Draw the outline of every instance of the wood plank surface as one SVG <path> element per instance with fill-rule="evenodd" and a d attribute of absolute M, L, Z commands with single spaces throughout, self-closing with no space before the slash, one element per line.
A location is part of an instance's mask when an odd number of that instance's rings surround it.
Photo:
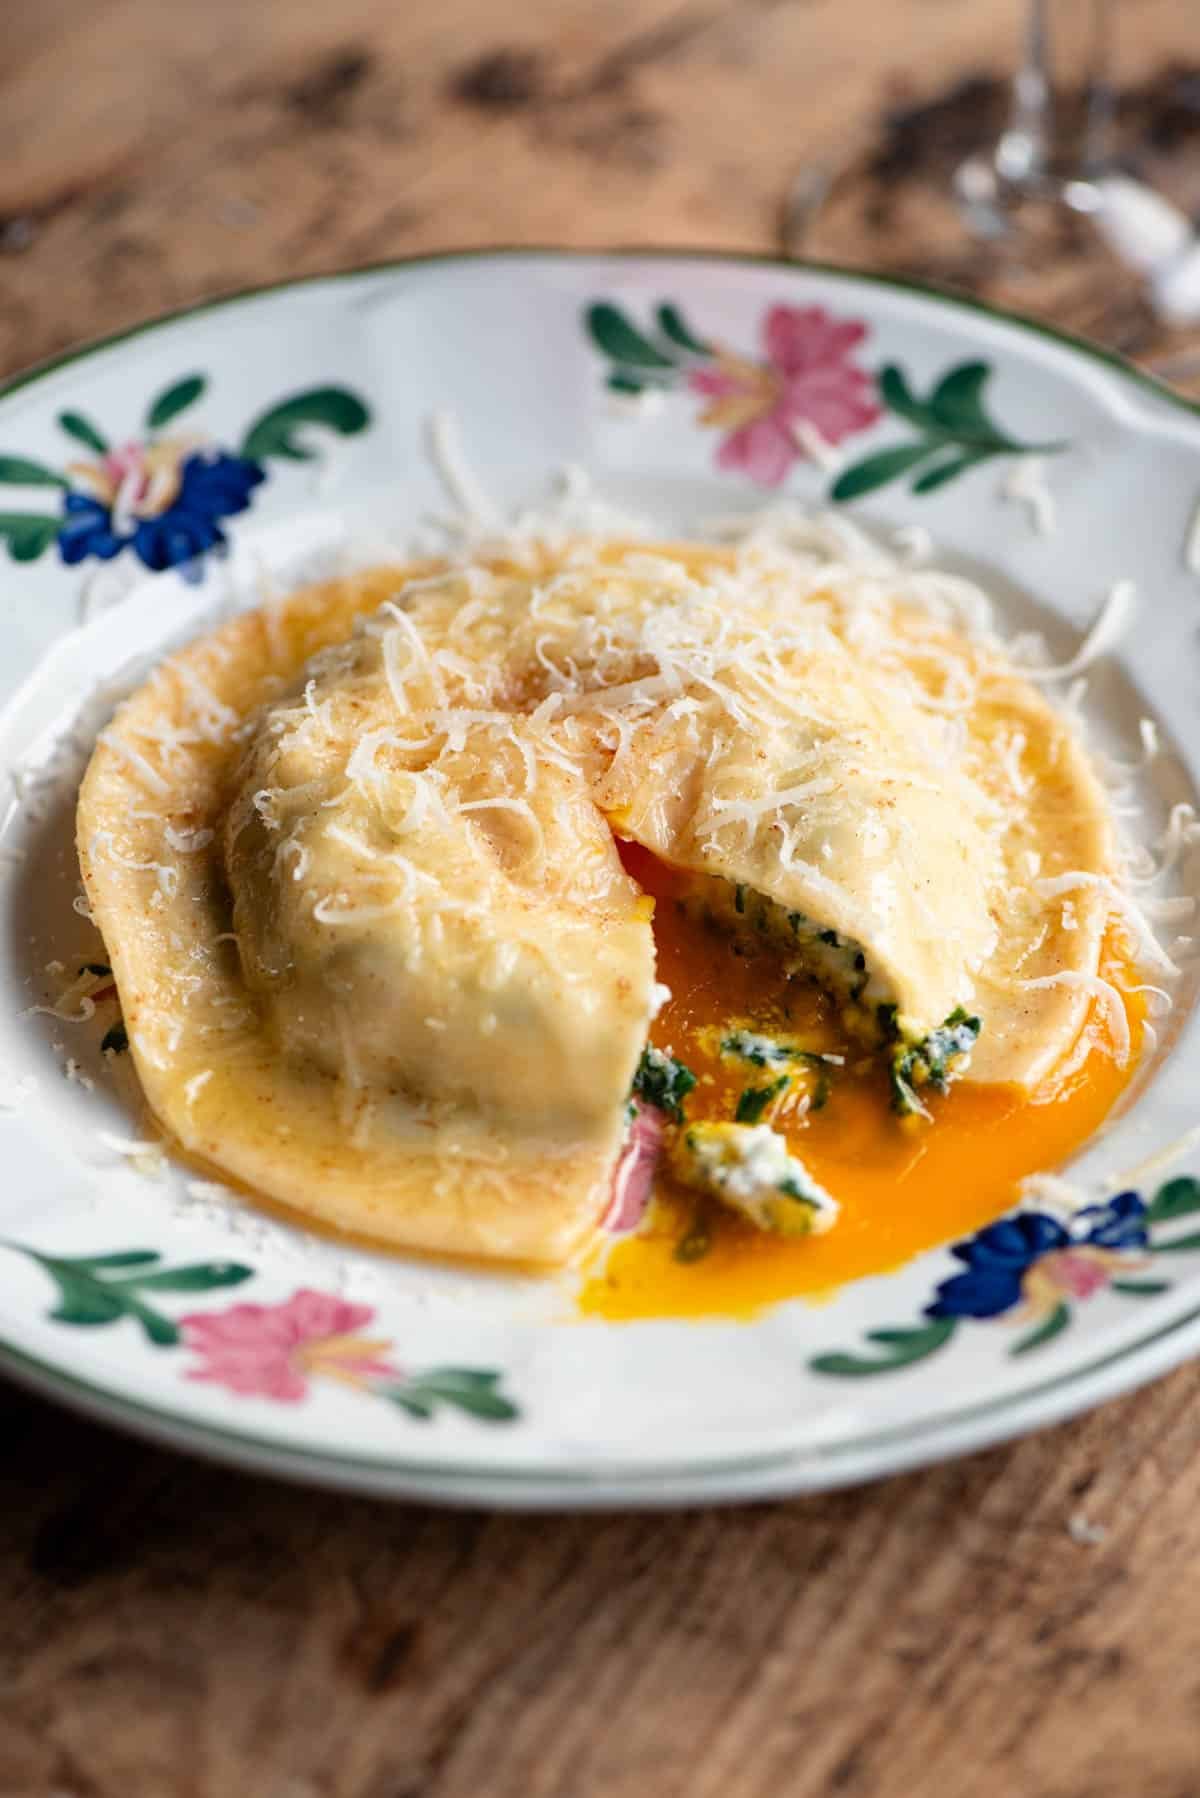
<path fill-rule="evenodd" d="M 1200 1369 L 1189 1368 L 1088 1418 L 1004 1449 L 854 1492 L 788 1504 L 666 1516 L 491 1517 L 345 1499 L 213 1469 L 134 1442 L 0 1387 L 0 1798 L 1039 1798 L 1199 1798 L 1200 1781 Z M 191 8 L 147 0 L 7 0 L 0 83 L 0 371 L 9 372 L 70 343 L 222 290 L 432 248 L 491 242 L 649 243 L 775 248 L 789 181 L 802 164 L 826 169 L 833 192 L 808 241 L 813 253 L 940 278 L 1086 330 L 1200 391 L 1200 331 L 1168 331 L 1085 230 L 1031 214 L 1015 241 L 982 251 L 967 241 L 945 196 L 957 157 L 1001 120 L 1022 10 L 1018 0 L 546 0 L 503 11 L 482 0 L 211 1 Z M 1138 167 L 1189 205 L 1200 205 L 1200 21 L 1193 0 L 1120 0 L 1121 130 Z M 1066 0 L 1068 34 L 1084 10 Z"/>

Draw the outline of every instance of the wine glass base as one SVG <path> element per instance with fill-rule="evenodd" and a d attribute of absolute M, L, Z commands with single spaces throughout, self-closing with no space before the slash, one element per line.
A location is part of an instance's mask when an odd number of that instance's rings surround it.
<path fill-rule="evenodd" d="M 1098 213 L 1104 202 L 1098 179 L 1081 174 L 1059 175 L 1045 170 L 1029 169 L 1019 178 L 1004 171 L 998 148 L 993 154 L 975 153 L 960 163 L 953 174 L 953 193 L 966 229 L 979 241 L 996 241 L 1011 236 L 1017 228 L 1020 209 L 1031 203 L 1062 207 L 1079 216 Z"/>

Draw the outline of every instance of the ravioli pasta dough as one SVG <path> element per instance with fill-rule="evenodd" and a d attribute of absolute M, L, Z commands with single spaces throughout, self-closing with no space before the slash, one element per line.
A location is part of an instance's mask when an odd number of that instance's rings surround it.
<path fill-rule="evenodd" d="M 77 840 L 88 900 L 110 955 L 138 1073 L 150 1108 L 186 1150 L 312 1219 L 403 1248 L 551 1263 L 567 1258 L 603 1215 L 627 1129 L 628 1096 L 657 1004 L 652 902 L 622 863 L 617 840 L 640 845 L 679 876 L 687 903 L 727 936 L 746 932 L 792 976 L 813 975 L 836 995 L 862 1052 L 919 1043 L 961 1011 L 982 1024 L 961 1078 L 1035 1090 L 1072 1061 L 1091 1007 L 1106 1003 L 1100 968 L 1115 855 L 1105 798 L 1071 730 L 989 639 L 971 633 L 948 607 L 800 589 L 786 558 L 754 550 L 581 544 L 457 566 L 386 569 L 309 589 L 236 620 L 164 663 L 102 734 L 80 794 Z"/>

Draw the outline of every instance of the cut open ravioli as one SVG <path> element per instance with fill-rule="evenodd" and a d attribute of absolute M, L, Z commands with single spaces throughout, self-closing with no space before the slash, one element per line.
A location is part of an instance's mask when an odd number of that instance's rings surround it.
<path fill-rule="evenodd" d="M 839 991 L 860 1029 L 916 1044 L 963 1006 L 983 1019 L 967 1077 L 1035 1088 L 1071 1057 L 1098 980 L 1113 845 L 1103 796 L 1067 726 L 999 656 L 940 617 L 796 593 L 785 565 L 710 549 L 638 550 L 582 544 L 554 556 L 372 574 L 310 590 L 233 622 L 171 660 L 122 708 L 98 746 L 80 797 L 78 843 L 89 903 L 107 943 L 146 1100 L 184 1148 L 266 1195 L 327 1224 L 405 1248 L 552 1263 L 567 1257 L 603 1214 L 626 1127 L 626 1100 L 655 1002 L 651 907 L 618 859 L 614 832 L 691 876 L 696 900 L 728 927 L 777 944 L 781 961 Z M 1094 874 L 1063 903 L 1055 876 Z"/>

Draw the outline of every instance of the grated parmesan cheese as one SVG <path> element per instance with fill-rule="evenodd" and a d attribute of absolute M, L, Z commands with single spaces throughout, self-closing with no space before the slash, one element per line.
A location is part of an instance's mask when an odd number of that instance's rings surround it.
<path fill-rule="evenodd" d="M 147 1140 L 127 1138 L 101 1130 L 96 1132 L 97 1139 L 103 1147 L 128 1161 L 133 1169 L 146 1177 L 161 1178 L 165 1171 L 165 1159 L 163 1143 L 157 1140 Z"/>
<path fill-rule="evenodd" d="M 166 797 L 170 791 L 169 785 L 162 775 L 145 757 L 111 729 L 107 729 L 100 732 L 97 740 L 103 743 L 121 759 L 125 761 L 144 783 L 160 797 Z"/>
<path fill-rule="evenodd" d="M 1114 985 L 1102 977 L 1075 970 L 1065 970 L 1051 974 L 1022 980 L 1019 985 L 1026 990 L 1044 989 L 1058 985 L 1076 988 L 1090 992 L 1104 1010 L 1117 1064 L 1122 1067 L 1128 1064 L 1132 1047 L 1127 1015 L 1120 993 Z"/>
<path fill-rule="evenodd" d="M 71 1012 L 61 1003 L 50 1005 L 37 1004 L 24 1009 L 23 1016 L 43 1015 L 51 1017 L 59 1021 L 75 1024 L 87 1023 L 95 1016 L 96 1008 L 94 1000 L 87 994 L 81 993 L 77 996 L 78 1012 Z"/>
<path fill-rule="evenodd" d="M 910 565 L 926 557 L 932 544 L 920 527 L 894 534 L 894 557 L 845 519 L 801 517 L 786 506 L 727 526 L 738 557 L 735 573 L 697 580 L 659 555 L 628 556 L 622 572 L 671 594 L 645 629 L 630 633 L 602 615 L 585 620 L 574 642 L 561 630 L 561 609 L 580 570 L 595 571 L 594 553 L 579 544 L 571 552 L 572 567 L 539 585 L 533 602 L 547 629 L 534 651 L 551 687 L 526 714 L 490 710 L 464 656 L 429 649 L 404 606 L 407 595 L 445 584 L 444 574 L 408 583 L 381 609 L 376 627 L 390 696 L 401 718 L 433 727 L 434 736 L 415 741 L 381 729 L 361 736 L 346 767 L 347 778 L 370 803 L 386 781 L 390 799 L 410 781 L 409 810 L 386 827 L 400 835 L 415 829 L 435 805 L 443 816 L 508 809 L 530 827 L 538 857 L 545 858 L 545 837 L 531 804 L 540 759 L 578 775 L 580 744 L 596 740 L 598 719 L 616 759 L 653 740 L 639 714 L 654 713 L 654 730 L 715 700 L 734 724 L 753 730 L 791 705 L 800 717 L 811 702 L 792 691 L 782 654 L 801 640 L 795 596 L 819 605 L 830 590 L 845 608 L 848 634 L 867 656 L 881 653 L 893 600 L 982 637 L 992 628 L 987 598 L 972 582 Z M 443 740 L 448 753 L 463 750 L 475 728 L 488 730 L 521 761 L 525 795 L 455 802 L 427 772 L 381 766 L 384 748 L 413 753 Z M 732 824 L 752 829 L 766 818 L 778 823 L 780 865 L 824 878 L 797 857 L 797 835 L 786 814 L 832 790 L 833 783 L 800 778 L 757 801 L 713 796 L 708 822 L 713 834 Z M 440 413 L 430 420 L 430 449 L 466 527 L 459 540 L 478 546 L 478 532 L 500 529 L 499 515 L 462 457 L 452 418 Z M 1148 920 L 1181 918 L 1186 900 L 1147 900 L 1137 909 L 1117 883 L 1088 875 L 1064 875 L 1038 886 L 1048 896 L 1093 884 L 1131 927 L 1145 964 L 1175 975 L 1179 971 L 1155 939 Z M 1071 680 L 1115 642 L 1135 598 L 1131 582 L 1117 582 L 1074 656 L 1062 666 L 1022 669 L 1034 680 Z M 343 889 L 314 897 L 312 916 L 328 926 L 368 924 L 405 908 L 419 883 L 439 886 L 424 870 L 397 856 L 407 886 L 403 901 L 360 905 Z M 947 712 L 944 746 L 964 745 L 960 714 L 974 697 L 970 681 L 949 666 L 943 683 L 935 670 L 915 684 L 922 704 Z M 201 681 L 188 687 L 193 731 L 213 743 L 227 740 L 238 719 Z M 458 566 L 471 597 L 454 619 L 457 642 L 490 616 L 489 573 L 460 558 Z M 1111 984 L 1097 977 L 1063 972 L 1024 985 L 1085 984 L 1105 1009 L 1119 1060 L 1129 1059 L 1128 1030 L 1122 1047 Z M 1053 527 L 1053 503 L 1032 457 L 1023 459 L 1027 491 L 1011 485 L 1040 532 Z M 144 755 L 108 733 L 101 735 L 157 797 L 169 791 L 165 778 Z M 1190 807 L 1173 811 L 1157 879 L 1170 872 L 1189 839 Z M 545 521 L 525 515 L 500 541 L 509 549 L 549 543 L 554 534 Z M 179 870 L 156 861 L 122 858 L 108 838 L 109 857 L 122 867 L 155 874 L 162 895 L 177 890 Z M 743 589 L 775 608 L 779 627 L 754 635 L 740 611 Z M 178 854 L 192 854 L 212 842 L 213 832 L 178 830 L 167 822 L 163 840 Z M 1027 789 L 1019 732 L 1000 751 L 1014 791 Z M 379 862 L 380 851 L 338 824 L 328 834 L 365 861 Z M 278 829 L 275 792 L 264 788 L 253 801 L 268 828 Z M 308 873 L 308 849 L 288 838 L 276 856 L 294 855 L 296 881 Z M 563 504 L 582 505 L 588 488 L 576 471 L 564 480 Z M 330 721 L 309 680 L 303 707 L 317 724 Z M 838 453 L 815 432 L 802 446 L 815 460 Z M 166 767 L 185 739 L 179 736 L 151 750 Z M 1158 749 L 1152 723 L 1144 720 L 1142 738 L 1147 757 Z M 935 760 L 943 726 L 934 720 L 929 739 Z M 1075 920 L 1075 907 L 1065 898 L 1062 918 Z M 772 600 L 773 580 L 789 605 Z M 357 1111 L 353 1128 L 366 1128 L 365 1113 Z M 670 995 L 655 988 L 655 1010 Z"/>
<path fill-rule="evenodd" d="M 177 853 L 184 854 L 197 853 L 210 845 L 214 839 L 214 832 L 207 827 L 190 830 L 178 830 L 168 823 L 164 828 L 164 838 L 170 848 Z"/>
<path fill-rule="evenodd" d="M 1000 490 L 1002 499 L 1025 505 L 1035 533 L 1046 538 L 1054 533 L 1056 523 L 1056 504 L 1046 481 L 1046 460 L 1042 455 L 1026 454 L 1015 459 L 1014 463 L 1002 478 Z"/>
<path fill-rule="evenodd" d="M 1065 663 L 1056 667 L 1032 665 L 1022 669 L 1027 678 L 1036 681 L 1064 680 L 1077 676 L 1111 650 L 1119 640 L 1131 618 L 1137 596 L 1136 586 L 1130 579 L 1117 580 L 1110 589 L 1076 654 Z"/>
<path fill-rule="evenodd" d="M 811 421 L 802 418 L 791 421 L 788 428 L 793 439 L 802 453 L 824 473 L 835 474 L 840 471 L 844 461 L 844 456 L 841 450 L 827 439 Z"/>
<path fill-rule="evenodd" d="M 457 506 L 463 520 L 472 526 L 500 530 L 502 522 L 498 511 L 469 466 L 460 445 L 456 420 L 450 411 L 438 410 L 430 416 L 427 426 L 427 440 L 431 459 L 440 478 Z"/>
<path fill-rule="evenodd" d="M 1096 1203 L 1096 1194 L 1086 1188 L 1059 1175 L 1044 1171 L 1023 1177 L 1019 1183 L 1019 1208 L 1031 1206 L 1050 1211 L 1065 1219 Z"/>
<path fill-rule="evenodd" d="M 183 1089 L 186 1103 L 191 1107 L 203 1089 L 213 1078 L 214 1070 L 210 1068 L 203 1071 L 188 1079 L 184 1084 Z"/>
<path fill-rule="evenodd" d="M 468 802 L 460 802 L 455 809 L 459 814 L 470 814 L 493 810 L 507 810 L 522 818 L 529 827 L 536 845 L 535 858 L 539 861 L 545 860 L 545 838 L 541 824 L 527 800 L 507 797 L 494 797 Z"/>
<path fill-rule="evenodd" d="M 1053 877 L 1039 879 L 1035 886 L 1040 895 L 1051 898 L 1082 889 L 1090 889 L 1103 893 L 1111 910 L 1118 915 L 1134 937 L 1139 961 L 1168 975 L 1175 976 L 1180 972 L 1158 942 L 1141 906 L 1109 877 L 1085 871 L 1072 871 Z"/>

